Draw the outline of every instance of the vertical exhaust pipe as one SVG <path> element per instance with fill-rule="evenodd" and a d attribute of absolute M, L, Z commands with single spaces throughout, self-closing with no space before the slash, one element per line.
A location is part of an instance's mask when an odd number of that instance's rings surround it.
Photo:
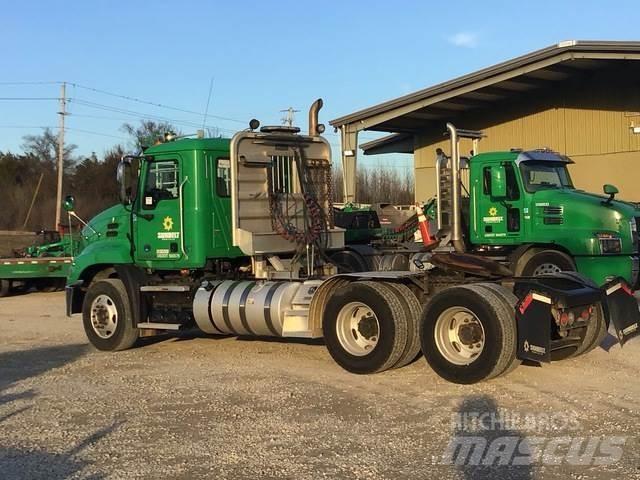
<path fill-rule="evenodd" d="M 450 135 L 451 147 L 451 152 L 452 186 L 451 190 L 452 194 L 452 216 L 451 223 L 452 227 L 451 236 L 451 241 L 456 252 L 460 253 L 464 253 L 466 249 L 462 239 L 461 222 L 461 208 L 460 204 L 461 200 L 460 185 L 460 159 L 458 138 L 458 134 L 457 130 L 453 124 L 447 123 L 446 127 Z"/>
<path fill-rule="evenodd" d="M 324 125 L 319 128 L 320 125 L 318 121 L 319 117 L 319 111 L 323 106 L 323 100 L 319 97 L 311 106 L 309 112 L 309 136 L 315 136 L 321 134 L 324 130 Z"/>

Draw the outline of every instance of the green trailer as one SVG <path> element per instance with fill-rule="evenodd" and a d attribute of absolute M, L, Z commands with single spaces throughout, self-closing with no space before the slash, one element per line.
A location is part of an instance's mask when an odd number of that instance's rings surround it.
<path fill-rule="evenodd" d="M 75 240 L 72 234 L 65 234 L 61 236 L 58 232 L 46 231 L 38 232 L 39 240 L 24 249 L 15 252 L 12 258 L 0 258 L 0 297 L 7 296 L 13 292 L 20 290 L 25 291 L 32 287 L 42 291 L 55 291 L 63 288 L 73 260 L 73 250 Z"/>

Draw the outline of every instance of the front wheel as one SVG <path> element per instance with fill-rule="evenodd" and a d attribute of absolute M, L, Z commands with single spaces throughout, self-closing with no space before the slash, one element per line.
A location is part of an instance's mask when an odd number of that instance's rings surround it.
<path fill-rule="evenodd" d="M 421 343 L 423 353 L 428 363 L 437 374 L 448 381 L 461 384 L 469 384 L 492 378 L 504 373 L 512 367 L 516 358 L 517 336 L 513 307 L 500 295 L 480 284 L 448 288 L 435 295 L 425 307 L 421 320 Z"/>
<path fill-rule="evenodd" d="M 89 340 L 97 349 L 105 351 L 115 351 L 122 350 L 132 347 L 138 338 L 140 332 L 133 324 L 133 319 L 128 295 L 123 282 L 119 279 L 106 279 L 94 283 L 90 286 L 85 296 L 83 304 L 83 323 L 85 332 Z"/>
<path fill-rule="evenodd" d="M 565 253 L 555 250 L 549 249 L 545 250 L 535 249 L 531 249 L 523 254 L 518 260 L 515 269 L 516 275 L 527 276 L 538 276 L 558 273 L 562 271 L 576 271 L 576 267 L 572 258 Z"/>

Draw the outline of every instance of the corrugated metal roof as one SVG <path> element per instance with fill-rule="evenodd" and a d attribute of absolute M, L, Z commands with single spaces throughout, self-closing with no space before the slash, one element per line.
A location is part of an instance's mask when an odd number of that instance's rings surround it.
<path fill-rule="evenodd" d="M 472 91 L 474 84 L 508 72 L 515 71 L 540 62 L 558 57 L 558 63 L 567 59 L 567 54 L 575 53 L 577 58 L 583 58 L 585 53 L 589 59 L 599 59 L 608 60 L 622 56 L 627 53 L 636 55 L 640 54 L 640 42 L 636 41 L 566 41 L 498 64 L 446 82 L 382 103 L 330 121 L 331 125 L 335 127 L 361 122 L 371 117 L 419 102 L 423 102 L 428 99 L 464 87 L 469 87 Z M 506 86 L 515 91 L 519 88 L 516 82 Z M 538 75 L 538 80 L 545 80 L 544 76 Z M 530 74 L 536 70 L 531 69 L 526 74 Z M 485 97 L 482 101 L 490 101 Z M 553 71 L 547 73 L 553 76 Z M 451 104 L 447 108 L 454 108 Z M 502 81 L 503 85 L 509 82 Z M 467 98 L 472 97 L 468 93 Z"/>
<path fill-rule="evenodd" d="M 414 150 L 413 145 L 413 136 L 406 134 L 392 134 L 361 144 L 360 147 L 365 155 L 373 155 L 381 153 L 387 153 L 387 149 L 395 153 L 413 153 Z"/>

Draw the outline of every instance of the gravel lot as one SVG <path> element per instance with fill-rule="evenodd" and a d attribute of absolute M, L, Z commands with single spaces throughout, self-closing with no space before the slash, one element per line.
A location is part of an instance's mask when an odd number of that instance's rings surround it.
<path fill-rule="evenodd" d="M 239 478 L 442 478 L 572 478 L 577 479 L 640 478 L 639 423 L 638 419 L 640 342 L 637 338 L 622 349 L 618 346 L 549 366 L 522 366 L 508 376 L 474 386 L 456 386 L 439 379 L 421 359 L 406 368 L 373 376 L 354 376 L 336 367 L 321 343 L 209 337 L 194 332 L 147 342 L 143 347 L 115 354 L 97 352 L 87 344 L 79 317 L 65 318 L 63 293 L 33 293 L 0 300 L 0 479 Z M 623 436 L 620 460 L 596 466 L 592 457 L 612 457 L 598 449 L 579 466 L 565 444 L 531 465 L 454 465 L 442 456 L 452 438 L 479 437 L 488 443 L 505 438 L 514 440 L 521 454 L 541 440 L 543 446 L 566 438 L 599 440 Z M 455 419 L 471 419 L 475 413 L 502 413 L 489 429 L 476 429 Z"/>

